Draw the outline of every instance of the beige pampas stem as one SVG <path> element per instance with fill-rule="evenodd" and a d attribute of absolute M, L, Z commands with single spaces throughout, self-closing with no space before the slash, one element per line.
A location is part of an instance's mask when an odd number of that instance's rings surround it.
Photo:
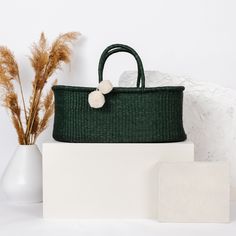
<path fill-rule="evenodd" d="M 71 44 L 77 39 L 80 34 L 77 32 L 71 32 L 59 35 L 50 47 L 43 32 L 41 35 L 39 42 L 33 44 L 31 53 L 30 61 L 35 74 L 32 84 L 32 94 L 29 100 L 29 107 L 27 109 L 19 71 L 17 63 L 13 54 L 7 47 L 0 46 L 0 86 L 3 92 L 1 96 L 3 104 L 10 112 L 12 121 L 17 133 L 19 144 L 34 144 L 39 134 L 46 129 L 48 122 L 54 111 L 54 104 L 52 91 L 49 91 L 46 96 L 43 97 L 45 85 L 53 74 L 55 72 L 59 69 L 61 69 L 62 64 L 66 64 L 70 62 L 71 52 Z M 24 124 L 21 115 L 21 107 L 18 101 L 18 98 L 15 87 L 18 84 L 24 112 Z"/>

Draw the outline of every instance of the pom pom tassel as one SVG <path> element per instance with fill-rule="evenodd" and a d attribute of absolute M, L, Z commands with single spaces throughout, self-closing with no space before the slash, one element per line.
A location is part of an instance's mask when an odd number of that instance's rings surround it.
<path fill-rule="evenodd" d="M 90 93 L 89 92 L 88 98 L 88 102 L 90 106 L 90 107 L 95 108 L 102 108 L 105 103 L 105 99 L 104 94 L 107 94 L 111 92 L 113 88 L 112 83 L 108 80 L 104 80 L 100 82 L 98 86 L 98 89 Z"/>
<path fill-rule="evenodd" d="M 98 86 L 98 90 L 102 92 L 102 94 L 107 94 L 111 92 L 113 88 L 113 87 L 110 81 L 108 80 L 104 80 L 100 82 Z"/>
<path fill-rule="evenodd" d="M 103 107 L 103 106 L 105 102 L 105 98 L 103 94 L 99 91 L 95 90 L 97 91 L 94 91 L 90 93 L 89 94 L 88 99 L 89 105 L 93 108 L 99 108 Z"/>

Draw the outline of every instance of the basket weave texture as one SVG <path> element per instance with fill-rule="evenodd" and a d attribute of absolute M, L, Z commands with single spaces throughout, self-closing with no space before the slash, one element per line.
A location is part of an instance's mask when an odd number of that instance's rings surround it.
<path fill-rule="evenodd" d="M 69 142 L 94 143 L 146 143 L 169 142 L 176 142 L 185 140 L 186 136 L 183 126 L 182 115 L 183 93 L 184 87 L 180 86 L 148 88 L 145 88 L 145 78 L 141 60 L 137 53 L 131 48 L 125 45 L 119 44 L 114 44 L 105 49 L 101 56 L 99 63 L 99 81 L 103 81 L 103 71 L 106 60 L 111 55 L 118 52 L 127 52 L 132 54 L 136 59 L 138 66 L 138 72 L 137 87 L 131 88 L 114 88 L 109 94 L 105 95 L 106 102 L 102 108 L 96 109 L 90 107 L 88 101 L 88 96 L 90 92 L 95 90 L 95 88 L 66 86 L 58 85 L 53 87 L 55 99 L 55 112 L 53 134 L 54 139 L 58 141 Z"/>

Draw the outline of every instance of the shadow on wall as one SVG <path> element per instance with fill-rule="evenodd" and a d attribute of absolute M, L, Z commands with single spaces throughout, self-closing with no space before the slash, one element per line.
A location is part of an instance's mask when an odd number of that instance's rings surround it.
<path fill-rule="evenodd" d="M 226 160 L 230 160 L 231 164 L 233 183 L 236 187 L 236 157 L 236 132 L 236 90 L 225 88 L 215 84 L 199 82 L 194 81 L 188 78 L 161 73 L 157 71 L 145 71 L 146 79 L 146 87 L 171 86 L 180 85 L 185 86 L 184 97 L 184 115 L 183 117 L 185 130 L 189 140 L 193 141 L 195 145 L 195 160 L 200 161 L 209 160 L 207 161 Z M 133 71 L 125 72 L 121 75 L 119 86 L 128 87 L 134 87 L 136 83 L 137 73 Z"/>

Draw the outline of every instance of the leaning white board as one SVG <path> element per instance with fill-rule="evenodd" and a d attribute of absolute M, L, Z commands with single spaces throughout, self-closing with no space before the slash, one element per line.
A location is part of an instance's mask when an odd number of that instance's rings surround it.
<path fill-rule="evenodd" d="M 229 184 L 229 162 L 181 162 L 176 163 L 173 162 L 169 163 L 159 163 L 158 176 L 158 220 L 162 222 L 169 222 L 196 223 L 202 222 L 203 223 L 224 223 L 229 222 L 230 185 Z"/>
<path fill-rule="evenodd" d="M 141 144 L 80 144 L 58 143 L 49 143 L 43 145 L 43 215 L 47 218 L 151 218 L 157 218 L 157 165 L 159 161 L 194 161 L 194 145 L 190 142 L 186 141 L 177 143 Z"/>

